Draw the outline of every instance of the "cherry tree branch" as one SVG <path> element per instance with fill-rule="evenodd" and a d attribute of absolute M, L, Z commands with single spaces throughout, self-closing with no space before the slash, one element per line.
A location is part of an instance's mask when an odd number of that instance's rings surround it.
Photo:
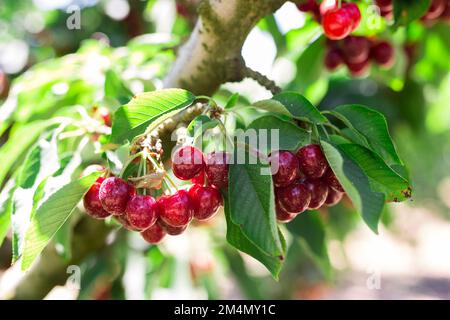
<path fill-rule="evenodd" d="M 180 87 L 191 91 L 196 94 L 210 95 L 216 91 L 221 84 L 232 81 L 239 81 L 246 77 L 244 72 L 245 66 L 241 54 L 242 47 L 247 36 L 252 29 L 261 18 L 277 10 L 287 0 L 204 0 L 198 8 L 199 18 L 189 40 L 181 47 L 177 58 L 170 72 L 164 82 L 164 87 Z"/>

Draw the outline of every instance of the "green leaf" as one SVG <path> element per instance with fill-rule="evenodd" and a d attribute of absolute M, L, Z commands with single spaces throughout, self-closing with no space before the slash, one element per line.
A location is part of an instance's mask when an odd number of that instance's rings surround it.
<path fill-rule="evenodd" d="M 347 157 L 355 162 L 364 172 L 368 177 L 373 190 L 384 193 L 387 201 L 393 201 L 397 202 L 402 201 L 411 197 L 411 189 L 409 183 L 388 166 L 385 163 L 377 154 L 362 146 L 355 144 L 341 144 L 339 147 Z"/>
<path fill-rule="evenodd" d="M 353 131 L 357 136 L 365 138 L 369 147 L 382 157 L 388 165 L 403 165 L 403 164 L 398 155 L 391 137 L 389 133 L 387 123 L 384 115 L 377 111 L 361 105 L 343 105 L 335 108 L 332 113 Z"/>
<path fill-rule="evenodd" d="M 0 194 L 0 248 L 4 240 L 9 229 L 11 223 L 12 201 L 12 196 L 15 190 L 15 179 L 10 179 L 6 184 Z"/>
<path fill-rule="evenodd" d="M 229 202 L 230 216 L 233 223 L 239 226 L 247 238 L 265 253 L 271 256 L 283 259 L 285 254 L 278 231 L 275 213 L 274 194 L 272 180 L 270 174 L 270 166 L 257 161 L 256 157 L 250 153 L 239 148 L 235 152 L 245 152 L 246 157 L 245 161 L 241 161 L 240 157 L 235 157 L 234 163 L 229 165 Z M 265 175 L 261 174 L 264 170 Z"/>
<path fill-rule="evenodd" d="M 282 267 L 283 263 L 283 259 L 269 255 L 264 252 L 257 246 L 251 241 L 247 238 L 240 227 L 232 221 L 231 216 L 231 211 L 229 197 L 226 195 L 224 195 L 224 208 L 227 225 L 227 232 L 226 236 L 228 243 L 235 247 L 237 249 L 251 256 L 263 264 L 270 272 L 275 279 L 278 279 L 279 273 Z"/>
<path fill-rule="evenodd" d="M 258 135 L 263 137 L 259 137 L 258 146 L 259 151 L 269 153 L 273 150 L 289 150 L 296 151 L 302 146 L 310 143 L 310 133 L 291 122 L 283 120 L 276 116 L 269 114 L 267 114 L 251 122 L 247 129 L 254 129 Z M 278 131 L 271 131 L 276 130 Z"/>
<path fill-rule="evenodd" d="M 252 105 L 258 109 L 267 111 L 272 112 L 278 114 L 285 115 L 291 117 L 293 116 L 289 110 L 280 102 L 276 100 L 270 99 L 266 99 L 268 100 L 262 100 L 255 103 Z"/>
<path fill-rule="evenodd" d="M 283 104 L 286 109 L 292 114 L 292 116 L 298 119 L 306 119 L 316 124 L 320 124 L 324 123 L 328 121 L 326 117 L 322 115 L 318 109 L 308 101 L 305 97 L 300 94 L 293 92 L 284 92 L 274 96 L 273 99 Z"/>
<path fill-rule="evenodd" d="M 185 90 L 179 89 L 166 89 L 157 91 L 144 93 L 135 97 L 126 105 L 118 109 L 115 114 L 112 128 L 111 143 L 121 144 L 126 140 L 130 141 L 138 135 L 144 133 L 148 126 L 159 117 L 171 111 L 180 110 L 187 107 L 193 103 L 195 96 L 191 93 Z"/>
<path fill-rule="evenodd" d="M 42 251 L 55 234 L 67 220 L 75 209 L 77 205 L 85 194 L 101 173 L 96 172 L 74 181 L 64 186 L 54 193 L 39 207 L 34 215 L 26 232 L 23 252 L 22 265 L 22 270 L 27 270 Z"/>
<path fill-rule="evenodd" d="M 307 211 L 307 212 L 300 214 L 292 221 L 286 225 L 287 229 L 300 240 L 304 242 L 311 251 L 315 259 L 327 277 L 329 277 L 331 273 L 331 266 L 328 254 L 326 241 L 325 226 L 317 211 Z"/>
<path fill-rule="evenodd" d="M 206 130 L 211 129 L 215 127 L 220 123 L 217 119 L 212 119 L 209 117 L 205 115 L 199 115 L 191 121 L 187 128 L 188 134 L 192 137 L 194 137 L 204 133 Z"/>
<path fill-rule="evenodd" d="M 233 93 L 235 94 L 232 94 L 226 103 L 224 109 L 230 109 L 234 107 L 238 103 L 240 96 L 238 93 Z"/>
<path fill-rule="evenodd" d="M 335 146 L 325 141 L 321 141 L 322 147 L 329 164 L 335 174 L 349 197 L 352 201 L 356 209 L 362 216 L 367 225 L 376 233 L 378 233 L 378 224 L 385 201 L 385 197 L 383 193 L 377 192 L 372 190 L 369 180 L 364 171 L 354 162 L 340 149 L 340 145 Z"/>
<path fill-rule="evenodd" d="M 431 0 L 412 1 L 408 0 L 393 0 L 394 9 L 394 13 L 395 25 L 405 25 L 409 23 L 422 17 L 426 12 L 430 6 Z"/>
<path fill-rule="evenodd" d="M 104 93 L 105 97 L 115 98 L 121 103 L 123 104 L 130 100 L 133 96 L 133 93 L 127 88 L 122 80 L 116 72 L 110 69 L 105 73 L 105 78 Z"/>

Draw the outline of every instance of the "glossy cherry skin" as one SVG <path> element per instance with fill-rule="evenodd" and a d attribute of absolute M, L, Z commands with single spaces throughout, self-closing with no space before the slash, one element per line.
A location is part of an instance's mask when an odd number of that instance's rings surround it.
<path fill-rule="evenodd" d="M 349 36 L 343 40 L 342 50 L 345 60 L 349 63 L 360 63 L 365 61 L 369 58 L 370 50 L 370 44 L 368 39 L 364 37 L 360 36 Z"/>
<path fill-rule="evenodd" d="M 175 151 L 172 157 L 172 167 L 174 175 L 178 178 L 182 180 L 189 180 L 193 178 L 201 172 L 204 168 L 204 164 L 203 153 L 195 147 L 191 146 L 184 146 Z"/>
<path fill-rule="evenodd" d="M 219 189 L 226 189 L 228 186 L 228 169 L 230 158 L 230 154 L 221 151 L 209 153 L 206 157 L 205 161 L 206 163 L 206 167 L 205 171 L 208 179 L 208 183 L 214 186 Z"/>
<path fill-rule="evenodd" d="M 372 59 L 379 65 L 383 67 L 387 68 L 392 66 L 395 60 L 394 50 L 393 46 L 389 43 L 385 41 L 381 41 L 373 45 L 371 49 L 371 53 L 370 54 Z"/>
<path fill-rule="evenodd" d="M 352 30 L 353 22 L 350 15 L 347 10 L 344 10 L 344 8 L 337 8 L 329 10 L 325 13 L 322 20 L 322 24 L 324 31 L 325 35 L 330 39 L 337 40 L 342 39 L 349 35 Z"/>
<path fill-rule="evenodd" d="M 160 197 L 158 200 L 160 211 L 160 219 L 164 221 L 165 223 L 175 227 L 180 227 L 188 224 L 192 220 L 194 213 L 194 208 L 191 200 L 186 190 L 178 190 L 174 195 Z"/>
<path fill-rule="evenodd" d="M 336 48 L 329 48 L 326 53 L 324 62 L 325 66 L 329 71 L 333 71 L 337 69 L 344 62 L 342 53 L 340 49 Z"/>
<path fill-rule="evenodd" d="M 159 211 L 158 206 L 156 201 L 153 197 L 145 195 L 135 195 L 128 201 L 127 206 L 125 212 L 128 220 L 131 226 L 138 230 L 143 230 L 147 229 L 153 225 L 156 221 L 159 215 Z"/>
<path fill-rule="evenodd" d="M 296 156 L 289 151 L 280 150 L 282 151 L 275 151 L 271 154 L 270 159 L 272 168 L 273 180 L 275 187 L 283 187 L 288 185 L 294 181 L 295 179 L 299 177 L 299 162 Z"/>
<path fill-rule="evenodd" d="M 346 10 L 350 16 L 352 21 L 351 30 L 351 32 L 355 30 L 356 30 L 360 23 L 361 19 L 361 13 L 358 6 L 354 3 L 343 3 L 342 5 L 342 9 Z"/>
<path fill-rule="evenodd" d="M 188 224 L 182 226 L 176 227 L 166 224 L 164 221 L 160 220 L 158 220 L 157 224 L 168 234 L 172 236 L 174 236 L 182 234 L 187 228 Z"/>
<path fill-rule="evenodd" d="M 166 235 L 166 231 L 157 223 L 154 224 L 154 225 L 140 233 L 143 239 L 149 243 L 154 244 L 160 243 Z"/>
<path fill-rule="evenodd" d="M 347 62 L 347 66 L 350 73 L 353 77 L 360 77 L 365 76 L 370 66 L 370 61 L 368 58 L 367 60 L 360 63 L 351 63 Z"/>
<path fill-rule="evenodd" d="M 276 205 L 276 217 L 279 222 L 283 223 L 287 223 L 293 220 L 297 215 L 297 213 L 292 213 L 288 212 L 282 208 L 278 205 Z"/>
<path fill-rule="evenodd" d="M 311 200 L 311 195 L 308 189 L 303 183 L 298 182 L 283 188 L 276 188 L 276 198 L 279 206 L 286 211 L 292 213 L 300 213 L 305 211 L 308 207 Z"/>
<path fill-rule="evenodd" d="M 203 185 L 205 184 L 206 176 L 205 172 L 203 170 L 193 178 L 191 180 L 192 184 L 196 184 Z"/>
<path fill-rule="evenodd" d="M 327 185 L 333 189 L 339 192 L 345 192 L 345 191 L 334 173 L 331 169 L 331 168 L 327 170 L 323 178 Z"/>
<path fill-rule="evenodd" d="M 87 214 L 88 214 L 94 218 L 99 219 L 103 219 L 111 215 L 110 213 L 103 209 L 103 207 L 99 198 L 99 192 L 101 184 L 104 179 L 100 177 L 90 188 L 85 195 L 83 199 L 83 203 Z"/>
<path fill-rule="evenodd" d="M 135 188 L 123 180 L 119 178 L 115 177 L 111 177 L 104 180 L 100 187 L 99 196 L 101 202 L 104 209 L 110 213 L 114 215 L 120 215 L 124 214 L 128 200 L 135 195 Z"/>
<path fill-rule="evenodd" d="M 326 199 L 325 204 L 330 207 L 335 205 L 340 202 L 344 194 L 345 193 L 339 192 L 337 191 L 332 188 L 329 188 L 328 194 Z"/>
<path fill-rule="evenodd" d="M 319 145 L 315 144 L 311 144 L 306 146 L 305 146 L 298 150 L 296 155 L 299 160 L 300 170 L 306 177 L 314 179 L 322 177 L 328 167 L 328 163 Z"/>
<path fill-rule="evenodd" d="M 304 182 L 304 183 L 311 195 L 311 200 L 308 208 L 312 210 L 315 210 L 320 208 L 325 202 L 327 198 L 328 194 L 328 190 L 329 188 L 325 181 L 321 179 L 309 179 Z"/>
<path fill-rule="evenodd" d="M 114 218 L 126 229 L 132 231 L 142 231 L 132 226 L 128 220 L 127 215 L 125 214 L 120 216 L 115 216 Z"/>
<path fill-rule="evenodd" d="M 222 196 L 220 192 L 215 188 L 209 186 L 205 187 L 199 185 L 195 185 L 190 188 L 189 193 L 190 198 L 192 202 L 194 209 L 194 218 L 201 221 L 207 220 L 214 216 L 219 208 L 222 204 Z"/>

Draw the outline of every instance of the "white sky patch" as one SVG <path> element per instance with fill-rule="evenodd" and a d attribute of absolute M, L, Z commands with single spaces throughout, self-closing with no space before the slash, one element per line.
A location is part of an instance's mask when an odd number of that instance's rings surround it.
<path fill-rule="evenodd" d="M 260 72 L 266 75 L 270 74 L 274 60 L 276 56 L 277 51 L 275 43 L 271 35 L 268 33 L 257 28 L 254 28 L 250 33 L 245 42 L 243 46 L 242 53 L 244 59 L 247 66 L 252 69 Z"/>
<path fill-rule="evenodd" d="M 287 1 L 280 9 L 276 11 L 274 15 L 280 31 L 284 34 L 293 29 L 297 29 L 301 27 L 305 24 L 305 15 L 301 12 L 298 9 L 293 3 Z"/>

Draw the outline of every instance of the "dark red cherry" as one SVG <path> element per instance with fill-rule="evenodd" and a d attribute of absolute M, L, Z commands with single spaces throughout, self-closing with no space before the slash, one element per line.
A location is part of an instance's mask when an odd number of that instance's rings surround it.
<path fill-rule="evenodd" d="M 128 200 L 135 195 L 135 188 L 123 180 L 117 177 L 111 177 L 106 179 L 105 179 L 101 185 L 99 193 L 99 197 L 103 207 L 105 210 L 114 215 L 120 215 L 124 214 Z"/>
<path fill-rule="evenodd" d="M 353 22 L 351 17 L 347 10 L 343 8 L 336 8 L 328 11 L 324 15 L 322 20 L 322 24 L 324 31 L 325 35 L 330 39 L 337 40 L 342 39 L 349 35 L 352 30 Z"/>
<path fill-rule="evenodd" d="M 148 243 L 155 244 L 160 243 L 165 236 L 166 234 L 165 230 L 157 223 L 154 224 L 154 225 L 144 231 L 140 233 L 143 239 L 147 241 Z"/>
<path fill-rule="evenodd" d="M 273 177 L 273 181 L 276 187 L 281 187 L 286 186 L 293 182 L 299 175 L 299 162 L 296 156 L 289 151 L 280 150 L 282 151 L 273 151 L 270 158 Z"/>
<path fill-rule="evenodd" d="M 180 148 L 175 151 L 172 157 L 172 167 L 174 175 L 178 178 L 182 180 L 189 180 L 193 178 L 201 172 L 204 168 L 204 161 L 202 152 L 196 148 L 192 146 L 185 146 Z"/>
<path fill-rule="evenodd" d="M 158 220 L 157 224 L 159 224 L 162 229 L 168 234 L 172 236 L 174 236 L 182 234 L 187 228 L 188 224 L 181 226 L 176 227 L 166 224 L 162 219 Z"/>
<path fill-rule="evenodd" d="M 201 221 L 207 220 L 213 216 L 218 210 L 222 203 L 222 196 L 220 192 L 216 189 L 212 187 L 206 186 L 208 187 L 198 186 L 194 186 L 189 189 L 189 195 L 192 201 L 194 208 L 194 218 Z"/>
<path fill-rule="evenodd" d="M 159 215 L 158 206 L 156 201 L 153 197 L 146 195 L 135 195 L 128 201 L 127 206 L 125 211 L 130 225 L 139 230 L 143 230 L 147 229 L 153 225 L 156 221 Z"/>
<path fill-rule="evenodd" d="M 439 18 L 439 17 L 444 11 L 446 7 L 446 1 L 444 0 L 432 0 L 429 8 L 425 15 L 421 18 L 424 20 L 433 20 Z"/>
<path fill-rule="evenodd" d="M 333 71 L 337 69 L 344 62 L 341 50 L 338 48 L 329 48 L 326 53 L 324 63 L 326 67 L 329 71 Z"/>
<path fill-rule="evenodd" d="M 213 152 L 207 155 L 205 160 L 206 164 L 206 168 L 205 171 L 208 179 L 208 183 L 214 186 L 219 189 L 226 189 L 228 186 L 228 167 L 230 159 L 230 154 L 220 151 L 216 152 Z"/>
<path fill-rule="evenodd" d="M 314 210 L 318 209 L 325 203 L 328 193 L 329 186 L 321 179 L 309 179 L 304 182 L 304 183 L 311 194 L 311 200 L 309 205 L 309 209 Z"/>
<path fill-rule="evenodd" d="M 313 179 L 322 177 L 328 167 L 328 163 L 319 145 L 315 144 L 311 144 L 305 146 L 298 150 L 296 155 L 299 160 L 300 168 L 301 173 L 305 174 L 309 178 L 313 178 Z"/>
<path fill-rule="evenodd" d="M 393 8 L 392 0 L 375 0 L 376 5 L 382 9 L 388 10 L 392 10 Z"/>
<path fill-rule="evenodd" d="M 345 193 L 339 192 L 337 191 L 332 188 L 329 188 L 328 194 L 326 199 L 325 204 L 330 207 L 335 205 L 340 202 L 344 194 Z"/>
<path fill-rule="evenodd" d="M 103 219 L 111 215 L 104 209 L 99 198 L 99 192 L 101 183 L 105 178 L 98 178 L 96 182 L 92 185 L 85 195 L 83 199 L 83 203 L 87 214 L 88 214 L 94 218 L 99 219 Z"/>
<path fill-rule="evenodd" d="M 347 66 L 350 73 L 353 77 L 360 77 L 365 76 L 370 66 L 370 61 L 368 58 L 367 60 L 360 63 L 353 63 L 347 62 Z"/>
<path fill-rule="evenodd" d="M 276 217 L 279 222 L 283 223 L 287 223 L 293 220 L 297 215 L 297 213 L 290 213 L 285 210 L 278 205 L 276 205 Z"/>
<path fill-rule="evenodd" d="M 115 216 L 114 218 L 126 229 L 132 231 L 142 231 L 132 226 L 128 220 L 127 215 L 125 214 L 120 216 Z"/>
<path fill-rule="evenodd" d="M 323 179 L 329 187 L 330 187 L 339 192 L 345 192 L 345 191 L 334 173 L 331 169 L 330 167 L 325 174 L 323 178 Z"/>
<path fill-rule="evenodd" d="M 351 28 L 351 32 L 355 30 L 356 30 L 360 23 L 361 19 L 361 13 L 358 6 L 354 3 L 343 3 L 342 5 L 342 9 L 346 10 L 350 16 L 351 18 L 352 23 Z"/>
<path fill-rule="evenodd" d="M 194 210 L 192 202 L 186 190 L 178 190 L 175 194 L 168 196 L 164 196 L 158 199 L 158 202 L 160 210 L 160 217 L 165 223 L 175 227 L 180 227 L 188 224 L 192 219 L 194 214 Z"/>
<path fill-rule="evenodd" d="M 308 207 L 311 199 L 311 195 L 308 189 L 303 183 L 298 182 L 293 184 L 286 187 L 276 189 L 276 195 L 277 201 L 281 208 L 288 212 L 295 213 L 300 213 L 305 211 Z"/>
<path fill-rule="evenodd" d="M 388 68 L 392 66 L 395 60 L 394 49 L 392 45 L 388 42 L 384 41 L 382 41 L 373 45 L 371 49 L 371 58 L 379 65 L 383 67 Z"/>
<path fill-rule="evenodd" d="M 359 63 L 366 61 L 369 57 L 370 51 L 370 44 L 367 38 L 360 36 L 349 36 L 343 40 L 342 49 L 343 54 L 346 62 L 354 64 Z"/>
<path fill-rule="evenodd" d="M 193 178 L 191 180 L 192 184 L 196 184 L 203 185 L 205 184 L 205 172 L 202 170 L 200 173 Z"/>

